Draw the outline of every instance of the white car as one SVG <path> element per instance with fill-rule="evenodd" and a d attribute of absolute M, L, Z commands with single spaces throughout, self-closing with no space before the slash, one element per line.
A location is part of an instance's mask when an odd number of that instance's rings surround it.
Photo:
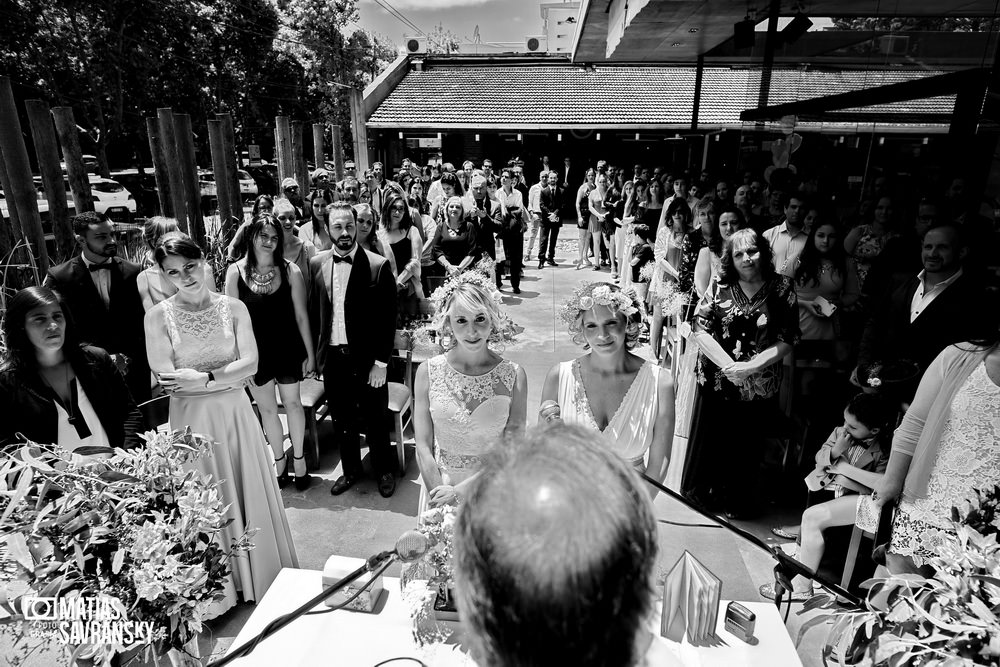
<path fill-rule="evenodd" d="M 255 198 L 258 193 L 258 189 L 255 180 L 251 177 L 249 173 L 243 170 L 237 170 L 237 174 L 240 187 L 240 193 L 243 199 L 250 199 Z M 217 189 L 214 172 L 206 170 L 201 170 L 198 175 L 201 193 L 202 197 L 211 196 L 217 196 Z"/>
<path fill-rule="evenodd" d="M 116 181 L 91 174 L 89 178 L 94 203 L 95 211 L 106 215 L 117 222 L 127 222 L 131 216 L 135 215 L 137 209 L 135 200 L 131 193 Z"/>

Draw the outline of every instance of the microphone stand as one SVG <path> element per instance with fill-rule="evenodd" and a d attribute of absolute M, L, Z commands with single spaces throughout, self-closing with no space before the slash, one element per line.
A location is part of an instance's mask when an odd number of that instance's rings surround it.
<path fill-rule="evenodd" d="M 315 596 L 296 609 L 276 619 L 269 624 L 256 636 L 217 661 L 211 663 L 211 667 L 222 667 L 236 659 L 247 655 L 255 649 L 258 644 L 295 620 L 308 613 L 311 609 L 363 575 L 376 570 L 383 570 L 388 566 L 392 559 L 396 555 L 394 551 L 386 551 L 371 557 L 361 566 Z"/>
<path fill-rule="evenodd" d="M 859 598 L 842 587 L 821 577 L 815 572 L 786 554 L 783 550 L 770 546 L 751 533 L 727 521 L 722 521 L 716 516 L 694 504 L 681 495 L 642 472 L 641 476 L 654 487 L 691 509 L 767 552 L 778 561 L 774 569 L 775 583 L 775 604 L 780 608 L 783 593 L 792 591 L 791 578 L 796 575 L 801 575 L 814 581 L 822 587 L 846 600 L 858 609 L 865 610 L 865 606 Z"/>

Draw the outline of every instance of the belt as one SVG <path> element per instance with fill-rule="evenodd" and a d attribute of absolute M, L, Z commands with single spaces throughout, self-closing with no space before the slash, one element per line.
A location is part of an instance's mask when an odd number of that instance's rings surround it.
<path fill-rule="evenodd" d="M 328 345 L 328 351 L 333 354 L 338 354 L 345 355 L 349 354 L 349 346 L 346 344 L 342 345 Z"/>

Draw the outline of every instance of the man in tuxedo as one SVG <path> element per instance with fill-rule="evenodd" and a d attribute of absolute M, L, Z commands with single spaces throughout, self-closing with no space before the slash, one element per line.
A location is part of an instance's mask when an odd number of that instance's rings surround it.
<path fill-rule="evenodd" d="M 561 223 L 560 212 L 560 190 L 558 186 L 559 174 L 552 170 L 548 175 L 548 182 L 547 187 L 543 188 L 539 196 L 539 205 L 541 212 L 541 233 L 539 241 L 538 268 L 543 268 L 546 262 L 552 266 L 556 266 L 554 259 L 555 248 Z"/>
<path fill-rule="evenodd" d="M 335 202 L 328 208 L 329 230 L 334 244 L 332 249 L 318 254 L 310 262 L 310 314 L 312 329 L 316 336 L 316 367 L 322 368 L 325 392 L 334 429 L 334 438 L 339 448 L 343 472 L 331 489 L 331 495 L 341 495 L 363 477 L 359 433 L 364 430 L 376 473 L 380 495 L 390 497 L 395 491 L 396 456 L 389 443 L 388 390 L 386 382 L 387 365 L 393 350 L 396 315 L 396 287 L 389 263 L 383 258 L 359 247 L 357 243 L 357 213 L 347 202 Z"/>
<path fill-rule="evenodd" d="M 470 177 L 469 187 L 463 198 L 463 206 L 466 213 L 466 219 L 475 226 L 481 252 L 487 255 L 496 261 L 496 235 L 499 229 L 495 223 L 494 218 L 499 211 L 499 204 L 489 198 L 485 177 L 480 174 L 475 174 Z M 498 270 L 496 277 L 497 288 L 502 287 L 501 274 Z"/>
<path fill-rule="evenodd" d="M 575 209 L 575 202 L 573 198 L 576 188 L 573 183 L 578 179 L 577 171 L 571 167 L 571 158 L 567 157 L 564 160 L 564 165 L 556 180 L 563 195 L 562 200 L 560 203 L 563 212 L 570 217 Z"/>
<path fill-rule="evenodd" d="M 80 255 L 49 270 L 43 284 L 57 291 L 65 298 L 81 341 L 106 349 L 125 378 L 134 400 L 138 403 L 149 400 L 151 383 L 145 345 L 144 312 L 136 278 L 141 271 L 140 266 L 117 257 L 118 246 L 113 225 L 104 214 L 85 212 L 71 218 L 75 237 L 81 249 Z"/>
<path fill-rule="evenodd" d="M 869 386 L 875 364 L 886 367 L 903 360 L 915 362 L 921 374 L 939 353 L 948 345 L 981 337 L 995 327 L 996 314 L 988 312 L 984 297 L 984 289 L 963 272 L 962 262 L 968 252 L 959 229 L 953 222 L 930 228 L 924 235 L 921 248 L 922 271 L 888 293 L 875 305 L 862 337 L 855 377 L 860 386 Z M 911 399 L 919 374 L 902 393 L 903 400 Z"/>

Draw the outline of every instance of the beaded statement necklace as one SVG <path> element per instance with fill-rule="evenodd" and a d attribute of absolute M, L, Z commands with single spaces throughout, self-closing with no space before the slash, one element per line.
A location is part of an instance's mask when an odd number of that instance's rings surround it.
<path fill-rule="evenodd" d="M 273 267 L 268 272 L 260 273 L 254 267 L 250 271 L 250 282 L 248 286 L 253 293 L 257 294 L 265 295 L 271 293 L 274 280 L 276 273 Z"/>

